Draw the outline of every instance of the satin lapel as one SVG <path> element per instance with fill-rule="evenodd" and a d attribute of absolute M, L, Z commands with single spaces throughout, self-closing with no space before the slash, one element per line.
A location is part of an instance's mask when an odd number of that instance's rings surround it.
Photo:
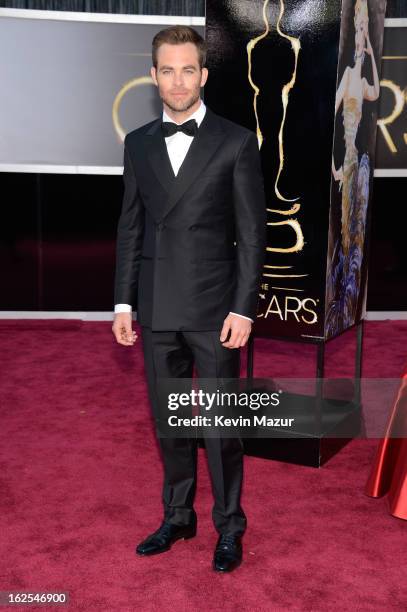
<path fill-rule="evenodd" d="M 207 108 L 205 116 L 182 164 L 177 175 L 173 181 L 168 200 L 162 209 L 161 218 L 165 217 L 172 209 L 201 172 L 215 153 L 225 138 L 225 134 L 220 122 L 215 114 Z"/>
<path fill-rule="evenodd" d="M 147 156 L 153 171 L 163 187 L 168 193 L 171 191 L 175 177 L 168 154 L 166 144 L 160 128 L 161 122 L 161 117 L 150 129 L 146 134 L 145 138 L 146 140 Z"/>

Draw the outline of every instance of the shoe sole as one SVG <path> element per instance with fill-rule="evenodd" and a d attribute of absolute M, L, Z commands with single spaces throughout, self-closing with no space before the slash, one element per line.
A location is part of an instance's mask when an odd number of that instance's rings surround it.
<path fill-rule="evenodd" d="M 166 552 L 170 550 L 173 544 L 180 540 L 188 540 L 196 536 L 196 532 L 189 535 L 183 536 L 178 537 L 173 540 L 172 544 L 167 547 L 160 550 L 149 552 L 140 552 L 136 550 L 136 554 L 140 556 L 151 556 L 159 554 Z"/>
<path fill-rule="evenodd" d="M 239 560 L 239 561 L 234 563 L 233 567 L 230 569 L 221 569 L 216 567 L 214 563 L 213 564 L 212 566 L 214 571 L 220 574 L 223 574 L 230 573 L 241 565 L 242 561 L 243 560 Z"/>

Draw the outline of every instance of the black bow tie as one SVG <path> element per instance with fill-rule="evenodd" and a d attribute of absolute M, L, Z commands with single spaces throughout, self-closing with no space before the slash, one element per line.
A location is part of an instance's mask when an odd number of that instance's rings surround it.
<path fill-rule="evenodd" d="M 164 137 L 167 137 L 171 136 L 177 132 L 182 132 L 189 136 L 195 136 L 198 130 L 198 126 L 195 118 L 187 121 L 180 125 L 172 122 L 162 122 L 161 126 Z"/>

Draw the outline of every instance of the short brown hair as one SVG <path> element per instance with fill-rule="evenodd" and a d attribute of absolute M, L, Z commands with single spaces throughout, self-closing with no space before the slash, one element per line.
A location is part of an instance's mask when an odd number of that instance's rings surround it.
<path fill-rule="evenodd" d="M 153 66 L 157 69 L 157 52 L 160 46 L 165 43 L 176 45 L 187 43 L 192 43 L 197 47 L 199 63 L 201 69 L 205 66 L 206 60 L 207 47 L 205 41 L 196 30 L 188 26 L 178 25 L 169 27 L 158 32 L 154 37 L 152 43 L 152 58 Z"/>

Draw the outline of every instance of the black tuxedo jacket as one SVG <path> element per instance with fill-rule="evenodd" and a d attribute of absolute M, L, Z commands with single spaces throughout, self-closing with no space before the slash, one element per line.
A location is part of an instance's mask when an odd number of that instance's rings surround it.
<path fill-rule="evenodd" d="M 252 132 L 217 115 L 208 109 L 177 176 L 173 172 L 160 126 L 161 118 L 127 134 L 124 143 L 124 194 L 117 234 L 115 288 L 114 302 L 132 304 L 140 324 L 156 330 L 220 330 L 229 311 L 255 318 L 266 243 L 266 208 L 260 158 L 256 137 Z"/>

